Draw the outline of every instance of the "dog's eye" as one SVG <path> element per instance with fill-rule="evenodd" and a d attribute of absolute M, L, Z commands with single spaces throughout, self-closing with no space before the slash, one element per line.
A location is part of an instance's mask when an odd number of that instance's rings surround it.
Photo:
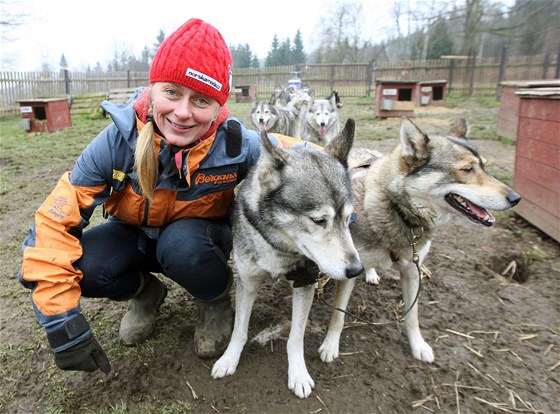
<path fill-rule="evenodd" d="M 328 221 L 324 218 L 320 217 L 311 217 L 311 219 L 316 225 L 323 226 L 323 227 L 326 226 L 327 222 Z"/>
<path fill-rule="evenodd" d="M 463 167 L 462 166 L 461 171 L 462 171 L 468 173 L 474 172 L 472 171 L 474 170 L 473 167 L 471 165 L 467 165 Z"/>

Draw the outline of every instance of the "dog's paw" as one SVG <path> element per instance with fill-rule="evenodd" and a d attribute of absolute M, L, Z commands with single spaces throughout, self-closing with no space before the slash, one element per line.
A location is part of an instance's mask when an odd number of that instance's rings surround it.
<path fill-rule="evenodd" d="M 222 378 L 228 375 L 233 375 L 236 371 L 239 359 L 237 358 L 230 358 L 224 354 L 221 358 L 217 360 L 213 366 L 212 370 L 211 375 L 214 379 Z"/>
<path fill-rule="evenodd" d="M 325 340 L 319 349 L 319 352 L 321 360 L 326 363 L 329 363 L 335 360 L 339 355 L 339 346 L 338 342 L 336 343 L 332 343 L 326 340 Z"/>
<path fill-rule="evenodd" d="M 379 276 L 374 268 L 369 268 L 365 273 L 365 277 L 366 283 L 371 284 L 379 284 L 380 280 Z"/>
<path fill-rule="evenodd" d="M 296 396 L 303 399 L 309 397 L 315 385 L 313 380 L 306 370 L 305 372 L 291 373 L 289 375 L 288 381 L 288 385 L 289 389 L 293 391 Z"/>
<path fill-rule="evenodd" d="M 433 363 L 435 360 L 435 356 L 433 351 L 430 345 L 426 341 L 422 341 L 417 343 L 411 347 L 413 356 L 417 359 L 424 362 Z"/>

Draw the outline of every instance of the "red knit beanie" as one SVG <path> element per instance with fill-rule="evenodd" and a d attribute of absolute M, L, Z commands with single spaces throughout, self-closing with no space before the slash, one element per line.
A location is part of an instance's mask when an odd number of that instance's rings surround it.
<path fill-rule="evenodd" d="M 221 107 L 227 102 L 231 89 L 233 61 L 228 46 L 218 30 L 202 20 L 193 18 L 189 20 L 164 40 L 157 51 L 150 68 L 150 83 L 157 82 L 171 82 L 183 85 L 218 101 Z"/>

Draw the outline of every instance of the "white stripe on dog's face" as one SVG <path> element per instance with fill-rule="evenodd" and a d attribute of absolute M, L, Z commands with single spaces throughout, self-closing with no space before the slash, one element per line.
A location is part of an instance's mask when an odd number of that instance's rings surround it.
<path fill-rule="evenodd" d="M 318 209 L 305 213 L 296 219 L 296 226 L 288 226 L 287 228 L 293 229 L 290 236 L 300 251 L 304 253 L 307 257 L 319 265 L 320 270 L 334 279 L 342 280 L 355 276 L 352 272 L 358 272 L 361 267 L 357 251 L 354 246 L 349 227 L 350 219 L 353 209 L 351 204 L 347 203 L 340 212 L 336 213 L 332 206 L 328 205 L 323 206 Z"/>
<path fill-rule="evenodd" d="M 277 117 L 270 105 L 261 102 L 256 105 L 253 109 L 251 113 L 251 119 L 254 126 L 260 131 L 267 131 L 275 124 Z"/>

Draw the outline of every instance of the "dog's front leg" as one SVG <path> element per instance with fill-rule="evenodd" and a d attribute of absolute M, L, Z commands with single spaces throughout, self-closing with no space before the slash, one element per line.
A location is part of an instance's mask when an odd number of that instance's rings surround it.
<path fill-rule="evenodd" d="M 415 299 L 418 292 L 420 275 L 416 266 L 412 261 L 400 260 L 400 280 L 404 303 L 406 310 L 410 309 L 407 314 L 404 321 L 405 329 L 414 358 L 422 361 L 431 363 L 435 361 L 434 353 L 431 347 L 423 338 L 420 331 L 418 316 L 418 300 L 411 309 L 410 308 Z"/>
<path fill-rule="evenodd" d="M 221 378 L 227 375 L 234 375 L 239 362 L 240 356 L 248 337 L 248 330 L 250 318 L 259 287 L 263 280 L 263 276 L 245 275 L 240 274 L 236 288 L 236 298 L 235 321 L 231 339 L 226 350 L 222 356 L 217 360 L 212 369 L 212 377 L 216 379 Z"/>
<path fill-rule="evenodd" d="M 306 285 L 308 286 L 293 288 L 292 313 L 292 322 L 289 337 L 287 344 L 288 364 L 288 388 L 293 391 L 295 395 L 301 398 L 307 398 L 310 394 L 315 385 L 313 380 L 309 374 L 306 366 L 304 354 L 304 336 L 309 313 L 312 304 L 315 289 L 314 285 Z"/>
<path fill-rule="evenodd" d="M 355 284 L 355 278 L 342 281 L 336 281 L 336 290 L 334 307 L 329 326 L 325 339 L 319 349 L 320 357 L 323 362 L 331 362 L 339 356 L 339 341 L 344 325 L 344 315 L 343 311 L 346 310 L 349 300 Z"/>

